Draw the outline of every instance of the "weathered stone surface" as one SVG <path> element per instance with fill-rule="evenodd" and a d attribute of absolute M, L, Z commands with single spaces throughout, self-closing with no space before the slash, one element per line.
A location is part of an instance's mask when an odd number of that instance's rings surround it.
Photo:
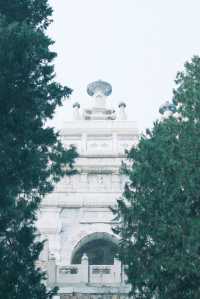
<path fill-rule="evenodd" d="M 61 134 L 64 145 L 67 147 L 72 144 L 76 146 L 80 156 L 77 160 L 76 167 L 80 173 L 71 177 L 64 177 L 57 185 L 53 193 L 49 195 L 43 200 L 40 212 L 38 216 L 38 226 L 43 238 L 48 238 L 48 246 L 41 255 L 42 260 L 48 263 L 50 254 L 55 257 L 55 269 L 53 269 L 53 262 L 49 260 L 49 281 L 55 279 L 55 284 L 68 287 L 71 283 L 77 284 L 82 282 L 86 283 L 91 282 L 90 272 L 90 268 L 86 269 L 81 265 L 77 265 L 77 270 L 73 273 L 68 270 L 77 248 L 94 237 L 99 238 L 109 238 L 111 242 L 115 240 L 111 228 L 113 221 L 113 216 L 111 212 L 110 207 L 116 203 L 116 199 L 120 197 L 123 189 L 124 179 L 120 174 L 119 170 L 123 159 L 125 158 L 124 151 L 137 143 L 138 135 L 138 131 L 134 122 L 130 122 L 125 119 L 125 105 L 120 106 L 119 117 L 117 118 L 116 113 L 106 106 L 106 93 L 102 94 L 97 88 L 93 96 L 95 97 L 94 106 L 81 116 L 79 104 L 74 105 L 75 113 L 75 121 L 65 122 Z M 101 288 L 90 294 L 76 293 L 74 296 L 72 291 L 69 295 L 62 295 L 61 299 L 72 298 L 111 299 L 124 298 L 120 291 L 109 294 L 112 284 L 120 283 L 124 282 L 124 275 L 121 271 L 121 265 L 117 265 L 120 273 L 116 274 L 116 265 L 112 265 L 113 267 L 109 273 L 101 273 L 102 277 L 91 277 L 94 281 L 100 284 L 107 282 L 110 285 L 107 293 L 99 295 Z"/>

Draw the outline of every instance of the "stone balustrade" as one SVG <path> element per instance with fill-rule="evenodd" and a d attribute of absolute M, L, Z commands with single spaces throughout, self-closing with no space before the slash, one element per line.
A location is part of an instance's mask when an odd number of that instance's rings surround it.
<path fill-rule="evenodd" d="M 87 284 L 110 285 L 119 285 L 125 283 L 125 275 L 119 260 L 115 259 L 113 265 L 89 265 L 87 256 L 85 254 L 82 259 L 81 264 L 74 265 L 70 265 L 62 266 L 56 265 L 56 262 L 54 258 L 50 259 L 48 265 L 48 281 L 49 285 L 58 284 L 81 284 L 79 283 Z"/>

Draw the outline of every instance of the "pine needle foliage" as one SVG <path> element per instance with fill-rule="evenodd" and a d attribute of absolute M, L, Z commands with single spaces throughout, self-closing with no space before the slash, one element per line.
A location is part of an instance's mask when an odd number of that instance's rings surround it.
<path fill-rule="evenodd" d="M 128 153 L 128 162 L 124 167 L 124 172 L 128 177 L 122 198 L 118 202 L 115 212 L 119 222 L 115 229 L 121 238 L 121 259 L 125 265 L 128 281 L 132 288 L 131 293 L 135 299 L 195 299 L 200 298 L 200 137 L 200 57 L 194 56 L 191 61 L 186 63 L 183 71 L 178 73 L 175 83 L 176 87 L 173 92 L 173 103 L 176 107 L 175 112 L 165 119 L 154 123 L 153 129 L 147 131 L 140 139 L 137 147 L 131 149 Z"/>
<path fill-rule="evenodd" d="M 56 107 L 61 105 L 64 98 L 70 95 L 71 89 L 56 82 L 53 61 L 57 54 L 50 50 L 53 42 L 45 32 L 51 21 L 52 10 L 47 0 L 0 0 L 0 7 L 0 298 L 9 299 L 44 299 L 52 297 L 45 287 L 45 274 L 35 265 L 44 244 L 38 241 L 35 225 L 37 212 L 43 196 L 53 190 L 54 183 L 62 177 L 73 173 L 73 164 L 77 154 L 73 147 L 68 150 L 63 148 L 59 135 L 53 128 L 46 125 L 46 121 L 52 118 Z"/>

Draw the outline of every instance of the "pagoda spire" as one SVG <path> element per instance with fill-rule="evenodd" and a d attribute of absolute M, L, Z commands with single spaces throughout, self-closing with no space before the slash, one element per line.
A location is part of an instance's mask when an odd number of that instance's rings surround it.
<path fill-rule="evenodd" d="M 106 108 L 106 102 L 107 98 L 112 92 L 112 86 L 107 82 L 100 80 L 88 84 L 87 88 L 87 92 L 89 96 L 91 96 L 94 100 L 94 106 L 90 109 L 86 109 L 84 112 L 84 119 L 101 120 L 112 120 L 116 119 L 116 115 L 114 110 Z"/>

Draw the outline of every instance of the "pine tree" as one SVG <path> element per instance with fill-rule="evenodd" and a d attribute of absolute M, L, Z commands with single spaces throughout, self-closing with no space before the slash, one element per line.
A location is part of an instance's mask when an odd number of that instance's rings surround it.
<path fill-rule="evenodd" d="M 154 123 L 153 129 L 149 130 L 140 139 L 137 147 L 131 149 L 128 153 L 128 162 L 124 167 L 124 173 L 129 177 L 122 197 L 119 201 L 115 212 L 119 222 L 115 230 L 121 237 L 121 258 L 126 267 L 127 276 L 132 288 L 131 294 L 137 299 L 183 299 L 200 298 L 200 137 L 200 58 L 195 56 L 191 61 L 186 63 L 183 72 L 178 73 L 176 80 L 176 87 L 173 93 L 173 104 L 177 111 L 165 119 Z"/>
<path fill-rule="evenodd" d="M 44 283 L 45 274 L 35 265 L 43 245 L 37 238 L 37 231 L 35 227 L 36 216 L 41 201 L 44 195 L 53 190 L 53 186 L 62 176 L 73 172 L 72 167 L 77 154 L 73 147 L 68 150 L 63 149 L 58 133 L 53 128 L 46 125 L 46 121 L 52 118 L 56 107 L 62 104 L 63 99 L 71 94 L 71 90 L 58 84 L 55 80 L 53 61 L 57 54 L 50 50 L 53 42 L 46 34 L 46 30 L 51 21 L 52 10 L 47 0 L 0 0 L 0 7 L 0 187 L 0 298 L 9 299 L 36 299 L 50 298 Z"/>

